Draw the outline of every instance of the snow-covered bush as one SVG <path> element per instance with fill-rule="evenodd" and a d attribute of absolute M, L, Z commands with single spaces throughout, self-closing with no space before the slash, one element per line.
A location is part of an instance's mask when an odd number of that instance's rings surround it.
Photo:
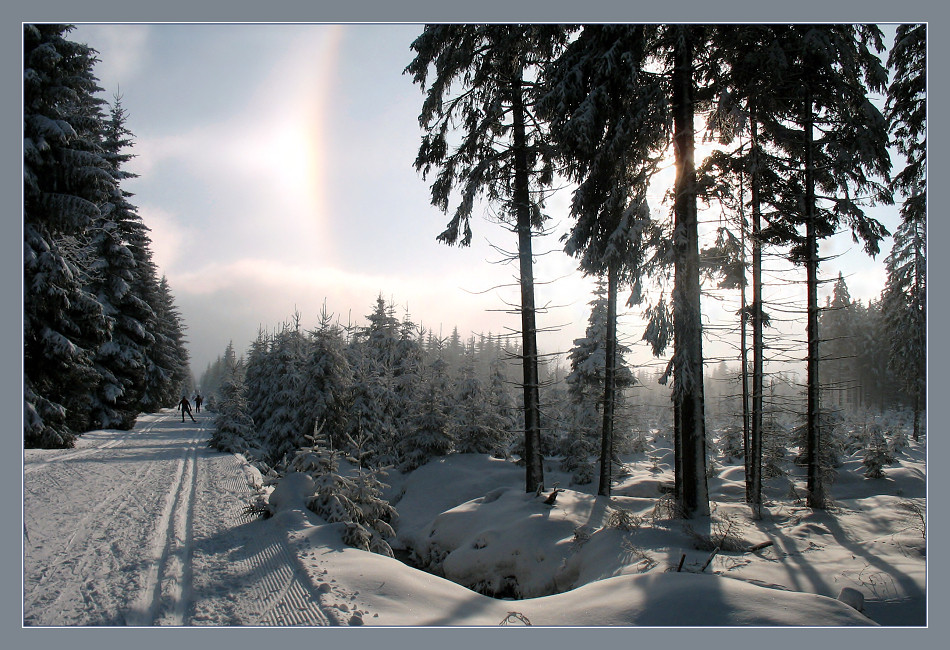
<path fill-rule="evenodd" d="M 454 449 L 451 423 L 446 410 L 446 389 L 444 381 L 438 374 L 434 374 L 419 387 L 416 410 L 407 421 L 408 431 L 405 431 L 398 444 L 400 462 L 399 467 L 404 473 L 411 471 L 425 464 L 434 457 L 446 455 Z"/>
<path fill-rule="evenodd" d="M 864 452 L 863 465 L 866 468 L 864 473 L 867 478 L 882 478 L 885 476 L 884 467 L 892 463 L 894 459 L 890 454 L 887 442 L 881 430 L 877 428 L 870 433 L 867 446 Z"/>
<path fill-rule="evenodd" d="M 235 361 L 232 349 L 229 344 L 230 355 L 226 355 L 226 376 L 218 390 L 220 398 L 215 406 L 215 428 L 208 445 L 226 452 L 243 454 L 249 458 L 260 459 L 263 455 L 254 423 L 250 415 L 242 365 Z"/>
<path fill-rule="evenodd" d="M 633 532 L 639 530 L 643 522 L 643 518 L 623 508 L 610 508 L 603 528 L 620 530 L 626 532 Z"/>
<path fill-rule="evenodd" d="M 345 523 L 343 541 L 352 546 L 368 551 L 392 557 L 393 553 L 388 540 L 396 536 L 390 524 L 397 516 L 394 508 L 380 496 L 385 485 L 377 478 L 383 471 L 379 469 L 368 470 L 359 466 L 355 470 L 355 476 L 341 474 L 340 463 L 344 459 L 342 453 L 329 447 L 325 435 L 317 428 L 310 447 L 299 449 L 291 464 L 293 470 L 310 475 L 313 481 L 313 492 L 306 506 L 329 523 Z"/>
<path fill-rule="evenodd" d="M 734 426 L 726 426 L 721 430 L 718 445 L 721 459 L 725 462 L 730 462 L 734 460 L 743 458 L 743 432 L 742 428 Z"/>
<path fill-rule="evenodd" d="M 763 459 L 762 468 L 763 478 L 774 478 L 786 476 L 785 461 L 788 453 L 787 446 L 789 433 L 786 428 L 774 420 L 763 427 Z"/>
<path fill-rule="evenodd" d="M 889 452 L 892 457 L 895 457 L 902 453 L 909 443 L 908 432 L 908 427 L 897 417 L 887 417 L 884 422 L 885 435 L 887 439 Z"/>
<path fill-rule="evenodd" d="M 836 468 L 841 466 L 841 457 L 847 453 L 849 437 L 843 424 L 843 419 L 839 413 L 826 410 L 822 410 L 819 416 L 819 424 L 821 432 L 822 447 L 820 451 L 822 467 L 831 468 Z M 793 429 L 793 441 L 800 451 L 795 458 L 795 463 L 802 466 L 806 465 L 807 433 L 807 426 L 803 423 Z"/>

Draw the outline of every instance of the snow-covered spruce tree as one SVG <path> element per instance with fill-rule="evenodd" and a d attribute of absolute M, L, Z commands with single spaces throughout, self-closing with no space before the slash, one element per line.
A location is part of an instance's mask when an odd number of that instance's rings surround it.
<path fill-rule="evenodd" d="M 378 454 L 372 449 L 376 446 L 371 435 L 362 429 L 358 422 L 355 436 L 348 436 L 348 448 L 354 451 L 345 459 L 356 467 L 351 474 L 353 483 L 350 498 L 358 510 L 357 526 L 348 526 L 344 541 L 349 544 L 369 551 L 393 557 L 392 549 L 386 540 L 395 536 L 392 526 L 398 516 L 395 509 L 382 496 L 383 490 L 388 486 L 380 479 L 387 474 L 388 466 L 367 467 L 366 460 Z"/>
<path fill-rule="evenodd" d="M 926 311 L 926 238 L 925 225 L 921 220 L 907 219 L 899 226 L 894 237 L 894 244 L 886 261 L 887 279 L 882 301 L 884 324 L 889 346 L 889 365 L 903 391 L 907 396 L 913 413 L 913 438 L 918 441 L 921 430 L 921 415 L 925 409 L 927 336 L 926 329 L 927 316 Z"/>
<path fill-rule="evenodd" d="M 606 278 L 601 277 L 597 281 L 594 298 L 590 303 L 591 309 L 585 336 L 574 340 L 574 346 L 569 353 L 570 371 L 565 379 L 570 403 L 568 423 L 570 442 L 562 463 L 562 469 L 570 471 L 580 468 L 580 472 L 574 478 L 579 483 L 588 475 L 590 458 L 587 454 L 598 449 L 602 451 L 603 414 L 606 395 L 605 390 L 607 380 L 606 357 L 610 332 L 609 319 L 610 309 Z M 613 376 L 614 388 L 614 411 L 619 411 L 623 406 L 623 392 L 635 384 L 635 378 L 622 357 L 629 349 L 615 342 L 616 347 Z M 609 465 L 614 466 L 618 447 L 614 427 L 611 425 L 611 437 Z"/>
<path fill-rule="evenodd" d="M 271 337 L 260 327 L 257 336 L 250 344 L 246 358 L 244 379 L 248 401 L 249 414 L 257 427 L 267 418 L 267 395 L 265 388 L 270 360 L 270 343 Z"/>
<path fill-rule="evenodd" d="M 451 453 L 455 445 L 452 424 L 446 412 L 450 394 L 446 363 L 440 356 L 430 365 L 416 389 L 415 407 L 398 441 L 399 469 L 404 472 L 409 472 L 423 465 L 433 458 Z"/>
<path fill-rule="evenodd" d="M 303 383 L 301 401 L 303 407 L 309 411 L 308 427 L 318 426 L 336 448 L 343 448 L 347 424 L 350 395 L 354 375 L 346 356 L 343 334 L 339 326 L 331 322 L 332 317 L 324 306 L 321 311 L 319 326 L 310 336 L 307 356 L 302 367 Z"/>
<path fill-rule="evenodd" d="M 868 478 L 883 478 L 885 474 L 884 468 L 889 464 L 893 463 L 894 459 L 891 454 L 887 441 L 880 426 L 874 426 L 869 431 L 863 458 L 862 463 L 865 469 L 865 476 Z"/>
<path fill-rule="evenodd" d="M 849 397 L 856 387 L 855 376 L 855 368 L 857 352 L 856 321 L 856 309 L 850 298 L 850 292 L 841 272 L 835 283 L 832 291 L 819 315 L 819 326 L 822 333 L 821 359 L 822 363 L 822 399 L 827 408 L 835 408 L 839 410 L 851 405 Z"/>
<path fill-rule="evenodd" d="M 474 336 L 466 348 L 463 364 L 457 376 L 454 393 L 454 401 L 452 411 L 453 422 L 451 426 L 455 443 L 455 450 L 459 453 L 468 453 L 504 455 L 507 439 L 504 424 L 491 407 L 489 400 L 489 394 L 477 372 Z"/>
<path fill-rule="evenodd" d="M 331 447 L 328 438 L 316 428 L 308 446 L 298 450 L 290 465 L 296 471 L 308 474 L 314 481 L 314 492 L 307 504 L 308 508 L 328 522 L 344 524 L 343 541 L 352 546 L 392 557 L 392 550 L 387 541 L 395 535 L 389 523 L 396 518 L 396 510 L 381 498 L 382 483 L 378 479 L 378 473 L 358 467 L 356 479 L 341 473 L 340 462 L 346 458 L 342 452 Z"/>
<path fill-rule="evenodd" d="M 229 342 L 223 358 L 224 376 L 217 390 L 215 428 L 208 445 L 225 452 L 240 453 L 252 460 L 261 460 L 263 451 L 249 411 L 244 380 L 244 370 L 240 361 L 236 359 L 233 344 Z"/>
<path fill-rule="evenodd" d="M 131 289 L 133 261 L 131 254 L 118 237 L 116 224 L 106 214 L 97 220 L 90 234 L 90 275 L 87 287 L 102 307 L 110 337 L 100 345 L 96 351 L 94 364 L 100 379 L 93 394 L 90 415 L 90 427 L 128 429 L 132 427 L 138 414 L 138 400 L 134 390 L 144 383 L 144 355 L 140 337 L 145 335 L 144 327 L 133 316 L 123 313 L 123 307 L 131 304 Z"/>
<path fill-rule="evenodd" d="M 295 315 L 293 324 L 285 324 L 272 341 L 265 383 L 262 389 L 266 394 L 267 413 L 258 425 L 265 442 L 270 462 L 277 464 L 292 457 L 295 452 L 306 445 L 306 438 L 313 425 L 308 429 L 309 415 L 302 401 L 304 378 L 302 366 L 308 352 L 306 339 L 299 326 L 299 315 Z"/>
<path fill-rule="evenodd" d="M 158 386 L 158 393 L 162 407 L 170 407 L 175 405 L 189 388 L 190 378 L 189 354 L 185 344 L 184 325 L 167 278 L 163 275 L 158 284 L 157 305 L 152 306 L 156 316 L 154 334 L 156 343 L 148 350 L 154 363 L 153 368 L 159 372 L 153 377 L 147 377 L 147 381 L 155 381 Z"/>
<path fill-rule="evenodd" d="M 890 171 L 886 120 L 868 98 L 869 93 L 883 91 L 888 75 L 871 49 L 882 50 L 880 29 L 869 25 L 795 25 L 788 29 L 786 49 L 791 65 L 789 92 L 799 102 L 798 112 L 788 116 L 775 128 L 784 130 L 783 144 L 799 164 L 800 174 L 793 178 L 779 198 L 791 245 L 790 259 L 806 268 L 808 302 L 807 409 L 808 506 L 822 508 L 827 498 L 822 480 L 827 471 L 822 465 L 822 437 L 820 425 L 818 291 L 818 241 L 834 233 L 843 220 L 857 240 L 862 240 L 867 253 L 874 256 L 886 231 L 878 221 L 867 216 L 863 206 L 870 202 L 891 202 L 890 193 L 885 183 Z"/>
<path fill-rule="evenodd" d="M 658 37 L 655 26 L 588 26 L 545 71 L 540 112 L 551 121 L 551 136 L 570 176 L 578 183 L 570 209 L 576 222 L 566 239 L 565 251 L 579 258 L 582 272 L 606 279 L 607 293 L 604 344 L 604 378 L 602 386 L 601 476 L 598 493 L 609 496 L 614 451 L 613 434 L 617 398 L 618 347 L 616 330 L 617 296 L 620 285 L 639 286 L 644 264 L 645 240 L 651 230 L 646 195 L 647 187 L 670 137 L 668 101 L 662 77 L 647 70 L 648 57 Z"/>
<path fill-rule="evenodd" d="M 156 339 L 146 330 L 146 324 L 153 313 L 147 302 L 137 293 L 136 260 L 126 241 L 134 241 L 141 221 L 119 183 L 127 177 L 120 165 L 131 157 L 121 150 L 131 144 L 119 98 L 116 98 L 109 120 L 103 125 L 102 154 L 108 161 L 115 184 L 108 201 L 101 206 L 100 215 L 93 223 L 89 236 L 90 272 L 87 287 L 101 305 L 108 323 L 109 338 L 96 351 L 95 363 L 101 379 L 93 397 L 91 424 L 97 427 L 129 429 L 133 426 L 140 409 L 145 388 L 146 350 Z"/>
<path fill-rule="evenodd" d="M 397 392 L 396 369 L 398 365 L 399 321 L 394 317 L 392 308 L 383 300 L 382 296 L 378 296 L 373 312 L 367 316 L 368 325 L 357 329 L 346 350 L 347 358 L 353 372 L 353 382 L 351 392 L 347 432 L 352 438 L 358 434 L 355 428 L 359 425 L 371 433 L 379 456 L 372 462 L 385 464 L 394 461 L 392 457 L 397 438 L 397 427 L 399 416 L 400 396 Z"/>
<path fill-rule="evenodd" d="M 896 145 L 906 161 L 904 168 L 893 178 L 892 187 L 904 197 L 901 210 L 902 222 L 895 234 L 893 247 L 887 261 L 887 282 L 882 303 L 890 341 L 890 363 L 910 401 L 914 416 L 913 439 L 918 440 L 921 429 L 921 414 L 926 406 L 926 201 L 927 194 L 926 155 L 927 148 L 926 101 L 926 24 L 898 25 L 895 41 L 888 58 L 888 65 L 895 73 L 888 89 L 887 114 Z"/>
<path fill-rule="evenodd" d="M 511 395 L 505 362 L 501 356 L 497 354 L 492 360 L 489 367 L 488 396 L 490 411 L 488 415 L 489 425 L 503 432 L 502 449 L 499 456 L 508 458 L 508 450 L 516 428 L 516 417 L 514 401 Z"/>
<path fill-rule="evenodd" d="M 889 128 L 899 152 L 904 156 L 906 163 L 902 170 L 892 178 L 892 187 L 904 197 L 901 209 L 903 221 L 926 222 L 927 176 L 927 131 L 926 74 L 927 26 L 923 24 L 904 24 L 897 27 L 894 43 L 888 57 L 888 66 L 894 73 L 887 91 L 886 115 L 889 121 Z"/>
<path fill-rule="evenodd" d="M 417 388 L 421 381 L 425 366 L 425 352 L 419 341 L 419 327 L 413 323 L 407 311 L 399 327 L 399 334 L 395 346 L 395 357 L 392 368 L 393 402 L 393 436 L 397 439 L 409 426 L 415 406 Z M 391 454 L 385 455 L 380 460 L 385 464 L 395 464 L 397 457 Z M 380 447 L 395 448 L 394 438 L 381 443 Z"/>
<path fill-rule="evenodd" d="M 166 324 L 160 316 L 163 308 L 163 295 L 157 267 L 152 258 L 152 254 L 148 247 L 138 247 L 134 245 L 130 247 L 136 262 L 135 274 L 136 292 L 148 304 L 150 312 L 144 323 L 146 331 L 152 342 L 145 350 L 144 356 L 145 370 L 145 384 L 141 399 L 141 410 L 146 413 L 153 413 L 167 406 L 173 406 L 175 402 L 168 404 L 168 385 L 171 381 L 170 358 L 164 358 L 168 348 L 167 343 Z"/>
<path fill-rule="evenodd" d="M 126 114 L 121 105 L 121 99 L 116 95 L 108 119 L 104 122 L 101 147 L 115 182 L 110 198 L 101 208 L 101 215 L 95 223 L 91 236 L 90 248 L 95 257 L 89 288 L 97 297 L 111 325 L 111 338 L 97 350 L 96 363 L 103 377 L 95 397 L 92 417 L 93 425 L 126 429 L 131 428 L 143 406 L 145 392 L 146 352 L 156 339 L 147 329 L 148 320 L 154 315 L 141 286 L 141 274 L 134 250 L 135 246 L 148 247 L 147 230 L 128 199 L 131 195 L 121 187 L 123 181 L 134 176 L 122 168 L 133 157 L 127 150 L 132 146 L 131 133 L 125 126 Z"/>
<path fill-rule="evenodd" d="M 722 429 L 718 443 L 719 451 L 723 460 L 729 462 L 737 458 L 743 458 L 743 430 L 735 426 L 727 426 Z"/>
<path fill-rule="evenodd" d="M 209 363 L 206 369 L 198 379 L 197 388 L 204 398 L 208 411 L 215 411 L 215 405 L 220 398 L 219 391 L 226 377 L 226 362 L 225 357 L 219 355 L 215 360 Z"/>
<path fill-rule="evenodd" d="M 856 352 L 853 367 L 856 384 L 864 406 L 875 407 L 880 413 L 896 406 L 907 396 L 901 392 L 901 385 L 895 372 L 897 369 L 890 364 L 888 354 L 881 354 L 880 345 L 887 345 L 888 337 L 882 301 L 872 299 L 865 304 L 858 300 L 855 304 L 855 323 L 853 328 Z"/>
<path fill-rule="evenodd" d="M 24 444 L 29 447 L 72 447 L 76 434 L 86 430 L 90 423 L 90 396 L 100 378 L 92 364 L 97 348 L 108 339 L 108 324 L 97 301 L 83 286 L 89 270 L 84 238 L 116 184 L 99 147 L 102 126 L 97 81 L 93 74 L 95 51 L 66 39 L 72 26 L 26 24 L 24 28 L 23 126 L 24 204 Z"/>
<path fill-rule="evenodd" d="M 370 433 L 377 444 L 382 440 L 392 441 L 398 445 L 394 422 L 394 410 L 395 396 L 391 374 L 380 367 L 378 363 L 362 354 L 359 348 L 352 345 L 347 349 L 347 358 L 353 373 L 353 380 L 347 400 L 348 410 L 346 434 L 351 438 L 357 436 L 357 429 L 361 428 Z M 385 446 L 374 450 L 389 458 L 394 451 L 391 447 Z M 347 437 L 344 436 L 341 447 L 346 451 Z M 374 457 L 372 463 L 387 462 Z"/>
<path fill-rule="evenodd" d="M 519 282 L 521 289 L 521 317 L 526 465 L 525 490 L 532 493 L 543 480 L 536 313 L 534 292 L 532 234 L 543 225 L 541 189 L 554 179 L 545 139 L 528 97 L 531 81 L 567 40 L 566 30 L 557 25 L 427 25 L 411 46 L 416 55 L 405 71 L 427 92 L 419 120 L 425 132 L 414 166 L 425 178 L 434 168 L 438 174 L 432 186 L 432 203 L 447 213 L 453 193 L 458 189 L 462 197 L 447 228 L 437 238 L 446 244 L 470 245 L 472 233 L 470 221 L 477 197 L 482 197 L 499 208 L 499 213 L 518 235 Z M 458 145 L 449 146 L 450 132 L 458 129 Z M 434 72 L 431 85 L 426 84 Z"/>
<path fill-rule="evenodd" d="M 368 324 L 362 328 L 358 328 L 352 344 L 361 346 L 363 354 L 381 368 L 392 371 L 398 360 L 397 349 L 399 338 L 400 324 L 393 314 L 393 309 L 379 294 L 372 312 L 366 316 Z"/>

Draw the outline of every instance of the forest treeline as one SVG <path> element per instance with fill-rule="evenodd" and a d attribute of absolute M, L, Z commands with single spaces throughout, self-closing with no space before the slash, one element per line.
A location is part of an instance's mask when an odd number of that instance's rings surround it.
<path fill-rule="evenodd" d="M 224 450 L 242 453 L 271 467 L 286 467 L 299 449 L 309 446 L 317 430 L 331 447 L 374 466 L 387 466 L 410 472 L 434 457 L 451 453 L 481 453 L 503 458 L 523 457 L 523 404 L 517 389 L 521 382 L 512 367 L 521 356 L 520 344 L 509 335 L 480 334 L 462 337 L 455 327 L 446 336 L 414 323 L 408 314 L 398 319 L 395 307 L 380 297 L 363 325 L 342 325 L 324 310 L 317 329 L 302 331 L 299 315 L 273 332 L 261 331 L 244 356 L 231 345 L 201 374 L 198 383 L 218 417 L 218 430 L 211 443 Z M 586 485 L 593 477 L 594 446 L 599 438 L 599 413 L 604 371 L 602 335 L 606 316 L 605 296 L 601 289 L 593 301 L 586 336 L 575 341 L 567 369 L 553 364 L 542 377 L 541 389 L 546 428 L 541 438 L 544 455 L 561 457 L 564 469 L 576 472 L 575 481 Z M 635 385 L 656 385 L 657 373 L 622 366 L 620 388 L 632 390 Z M 669 406 L 669 390 L 661 390 L 647 399 L 637 399 L 637 407 L 663 410 Z M 647 432 L 629 429 L 626 445 L 642 444 Z"/>
<path fill-rule="evenodd" d="M 133 136 L 126 127 L 126 114 L 117 95 L 111 106 L 97 95 L 102 91 L 93 72 L 97 54 L 90 47 L 68 40 L 70 25 L 24 25 L 23 139 L 23 231 L 24 235 L 23 308 L 24 446 L 29 447 L 71 447 L 82 432 L 101 428 L 131 429 L 139 414 L 174 405 L 191 379 L 183 324 L 168 282 L 153 262 L 149 233 L 123 185 L 133 175 L 124 168 L 132 156 Z"/>

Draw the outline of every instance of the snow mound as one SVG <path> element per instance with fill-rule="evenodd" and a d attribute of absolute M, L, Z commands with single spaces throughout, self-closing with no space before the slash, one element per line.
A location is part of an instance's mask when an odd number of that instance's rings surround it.
<path fill-rule="evenodd" d="M 307 502 L 314 492 L 314 483 L 311 477 L 307 474 L 299 472 L 291 472 L 280 479 L 270 496 L 268 501 L 275 514 L 290 510 L 307 510 Z"/>
<path fill-rule="evenodd" d="M 424 532 L 426 543 L 412 549 L 423 565 L 453 581 L 485 594 L 494 596 L 533 597 L 555 593 L 562 590 L 558 584 L 558 573 L 570 554 L 577 521 L 602 520 L 604 507 L 596 497 L 570 491 L 559 491 L 556 504 L 552 506 L 544 503 L 545 497 L 513 489 L 496 489 L 487 495 L 456 507 L 438 516 Z"/>

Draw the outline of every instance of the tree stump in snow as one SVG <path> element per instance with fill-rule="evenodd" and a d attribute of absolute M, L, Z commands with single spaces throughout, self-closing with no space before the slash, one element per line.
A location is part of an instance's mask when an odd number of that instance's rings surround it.
<path fill-rule="evenodd" d="M 864 612 L 864 598 L 863 593 L 856 589 L 849 587 L 844 587 L 841 590 L 837 598 L 840 601 L 850 606 L 859 612 Z"/>

